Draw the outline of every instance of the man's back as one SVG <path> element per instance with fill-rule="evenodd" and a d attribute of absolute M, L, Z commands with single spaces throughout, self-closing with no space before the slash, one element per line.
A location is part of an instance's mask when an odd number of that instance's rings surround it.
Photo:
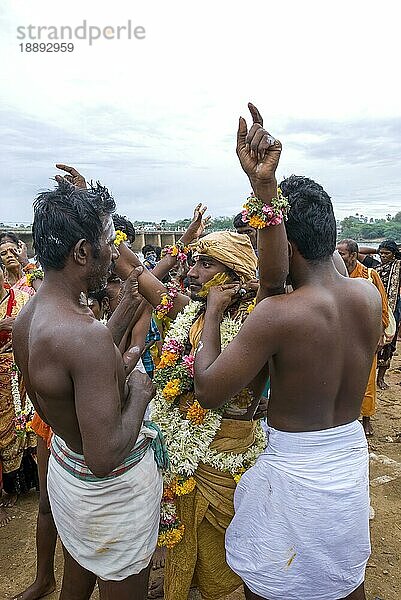
<path fill-rule="evenodd" d="M 359 412 L 373 358 L 381 332 L 381 298 L 376 288 L 369 281 L 345 278 L 336 271 L 331 259 L 313 267 L 313 276 L 301 276 L 294 283 L 295 291 L 287 295 L 269 297 L 259 303 L 250 315 L 233 341 L 213 362 L 203 348 L 197 356 L 195 375 L 197 397 L 203 406 L 211 408 L 222 405 L 239 390 L 259 375 L 268 361 L 271 380 L 271 395 L 268 412 L 270 426 L 285 431 L 311 431 L 324 429 L 351 422 L 359 417 Z M 209 295 L 206 314 L 207 336 L 218 313 L 218 292 Z M 202 340 L 209 345 L 209 338 L 203 335 Z M 201 360 L 210 365 L 205 370 Z M 212 402 L 210 392 L 211 388 L 213 392 Z"/>
<path fill-rule="evenodd" d="M 275 428 L 290 431 L 318 430 L 350 422 L 358 418 L 360 407 L 369 373 L 374 352 L 380 335 L 381 307 L 380 297 L 374 287 L 363 281 L 349 280 L 333 272 L 329 281 L 314 285 L 305 285 L 286 296 L 270 298 L 262 302 L 258 311 L 261 321 L 266 316 L 271 319 L 278 340 L 277 347 L 270 361 L 272 395 L 269 407 L 269 422 Z M 272 334 L 271 327 L 260 327 L 260 332 L 267 340 Z M 263 348 L 267 345 L 262 341 L 254 346 Z"/>

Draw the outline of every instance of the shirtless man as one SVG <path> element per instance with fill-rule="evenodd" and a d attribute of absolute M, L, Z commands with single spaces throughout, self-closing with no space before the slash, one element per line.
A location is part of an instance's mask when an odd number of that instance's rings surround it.
<path fill-rule="evenodd" d="M 15 324 L 14 343 L 15 358 L 23 374 L 28 392 L 39 414 L 54 430 L 48 476 L 48 491 L 53 516 L 64 548 L 65 568 L 61 600 L 88 598 L 97 575 L 101 599 L 141 600 L 146 597 L 150 560 L 156 544 L 162 483 L 151 446 L 151 440 L 156 441 L 156 431 L 142 426 L 144 412 L 154 392 L 149 377 L 137 371 L 128 356 L 125 365 L 116 347 L 141 298 L 120 304 L 118 327 L 113 333 L 95 319 L 87 306 L 80 301 L 81 294 L 104 287 L 112 263 L 118 256 L 112 219 L 115 204 L 107 190 L 100 186 L 80 191 L 65 181 L 59 181 L 58 189 L 40 194 L 34 205 L 33 239 L 38 259 L 45 272 L 45 279 L 39 291 Z"/>
<path fill-rule="evenodd" d="M 243 475 L 235 494 L 235 516 L 226 533 L 227 564 L 246 582 L 248 600 L 314 600 L 365 600 L 363 585 L 365 566 L 370 553 L 369 533 L 368 458 L 366 439 L 358 418 L 373 358 L 381 333 L 381 299 L 377 289 L 365 280 L 352 280 L 339 275 L 333 264 L 332 257 L 336 243 L 336 226 L 330 199 L 321 186 L 306 178 L 293 176 L 279 184 L 290 205 L 288 219 L 285 223 L 289 251 L 289 272 L 294 290 L 292 294 L 263 297 L 230 345 L 220 354 L 219 318 L 236 291 L 235 286 L 227 284 L 210 290 L 202 336 L 195 362 L 195 393 L 200 404 L 207 409 L 222 406 L 257 375 L 267 362 L 270 368 L 271 394 L 268 411 L 269 435 L 268 446 L 255 465 Z M 281 147 L 273 138 L 267 151 L 258 144 L 266 136 L 259 119 L 248 133 L 245 121 L 241 119 L 238 133 L 237 154 L 257 196 L 267 204 L 276 196 L 277 184 L 275 174 Z M 285 231 L 283 223 L 261 229 L 258 236 L 262 293 L 267 286 L 264 278 L 266 257 L 279 262 L 288 245 L 277 243 L 278 231 Z M 350 344 L 353 350 L 352 370 L 349 363 Z"/>

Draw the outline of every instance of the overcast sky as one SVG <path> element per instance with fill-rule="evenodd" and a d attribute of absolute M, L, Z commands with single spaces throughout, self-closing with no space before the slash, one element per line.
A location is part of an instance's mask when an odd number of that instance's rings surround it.
<path fill-rule="evenodd" d="M 264 115 L 266 128 L 284 144 L 278 175 L 303 174 L 321 183 L 332 198 L 338 218 L 357 212 L 374 217 L 401 211 L 401 108 L 399 67 L 400 43 L 397 2 L 256 0 L 247 3 L 223 0 L 196 2 L 154 0 L 102 2 L 91 0 L 70 0 L 67 4 L 45 1 L 1 0 L 1 63 L 0 118 L 2 153 L 0 222 L 31 222 L 33 197 L 53 184 L 54 162 L 73 164 L 88 178 L 99 179 L 113 191 L 119 212 L 137 220 L 171 220 L 188 216 L 196 202 L 206 203 L 212 216 L 238 213 L 250 187 L 234 155 L 238 115 L 247 116 L 247 100 L 253 101 Z M 88 26 L 124 26 L 129 21 L 146 29 L 146 39 L 85 41 L 76 39 L 74 53 L 21 53 L 16 28 L 31 25 L 78 27 L 86 19 Z"/>

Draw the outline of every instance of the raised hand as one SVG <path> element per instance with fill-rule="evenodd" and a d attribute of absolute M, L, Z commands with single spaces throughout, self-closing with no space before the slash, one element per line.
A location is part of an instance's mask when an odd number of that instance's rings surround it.
<path fill-rule="evenodd" d="M 63 164 L 57 163 L 55 166 L 59 169 L 64 171 L 69 174 L 63 176 L 59 175 L 55 176 L 56 181 L 59 183 L 65 180 L 76 187 L 84 189 L 88 188 L 87 187 L 86 180 L 74 167 Z"/>
<path fill-rule="evenodd" d="M 130 297 L 132 299 L 137 299 L 142 300 L 142 296 L 139 293 L 139 289 L 138 278 L 142 273 L 145 268 L 141 265 L 132 270 L 132 271 L 124 283 L 123 290 L 123 295 Z"/>
<path fill-rule="evenodd" d="M 248 106 L 254 123 L 248 133 L 247 124 L 244 118 L 240 116 L 237 138 L 237 146 L 236 150 L 242 167 L 249 178 L 254 190 L 260 186 L 276 184 L 276 179 L 275 174 L 279 161 L 282 148 L 281 143 L 268 133 L 263 127 L 263 120 L 258 110 L 253 104 L 249 103 Z"/>
<path fill-rule="evenodd" d="M 210 221 L 210 216 L 203 218 L 208 206 L 203 206 L 201 202 L 195 207 L 192 220 L 186 231 L 183 235 L 181 239 L 182 243 L 188 244 L 197 239 L 203 234 Z"/>

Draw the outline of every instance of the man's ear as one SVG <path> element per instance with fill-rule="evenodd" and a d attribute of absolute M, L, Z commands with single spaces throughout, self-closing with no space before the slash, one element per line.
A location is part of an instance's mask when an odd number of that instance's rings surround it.
<path fill-rule="evenodd" d="M 87 261 L 89 257 L 89 242 L 85 239 L 80 239 L 75 245 L 73 249 L 73 255 L 74 261 L 78 264 L 82 266 L 86 265 Z"/>

